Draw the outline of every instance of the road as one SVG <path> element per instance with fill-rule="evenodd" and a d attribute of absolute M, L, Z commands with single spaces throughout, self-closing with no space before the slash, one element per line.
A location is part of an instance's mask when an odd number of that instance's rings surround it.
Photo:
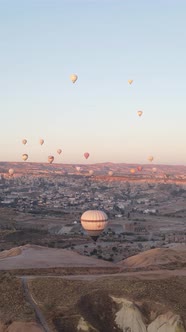
<path fill-rule="evenodd" d="M 42 328 L 44 332 L 51 332 L 45 319 L 37 304 L 34 300 L 32 296 L 29 291 L 27 280 L 27 279 L 24 275 L 22 278 L 21 276 L 22 284 L 23 288 L 25 297 L 26 299 L 30 304 L 34 310 L 36 317 Z"/>
<path fill-rule="evenodd" d="M 115 277 L 130 277 L 132 278 L 153 280 L 158 278 L 159 279 L 165 279 L 170 277 L 181 276 L 186 277 L 186 269 L 181 269 L 177 270 L 158 270 L 144 271 L 128 272 L 124 272 L 108 274 L 90 274 L 70 275 L 52 275 L 54 276 L 48 275 L 30 275 L 26 276 L 26 275 L 19 277 L 27 280 L 29 279 L 42 278 L 58 278 L 74 280 L 92 280 L 100 278 L 110 277 L 114 278 Z"/>

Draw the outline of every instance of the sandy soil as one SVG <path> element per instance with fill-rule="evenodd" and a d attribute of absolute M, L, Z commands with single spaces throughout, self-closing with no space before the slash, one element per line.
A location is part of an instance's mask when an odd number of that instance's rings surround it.
<path fill-rule="evenodd" d="M 118 263 L 123 269 L 130 268 L 136 269 L 139 268 L 145 268 L 143 269 L 153 266 L 151 267 L 165 266 L 169 264 L 175 265 L 175 269 L 179 264 L 186 264 L 186 246 L 180 246 L 178 247 L 174 247 L 173 249 L 167 248 L 158 248 L 149 250 L 128 258 Z"/>
<path fill-rule="evenodd" d="M 13 257 L 21 254 L 21 248 L 19 247 L 15 248 L 13 248 L 9 250 L 4 250 L 4 251 L 0 253 L 0 260 L 8 257 Z"/>

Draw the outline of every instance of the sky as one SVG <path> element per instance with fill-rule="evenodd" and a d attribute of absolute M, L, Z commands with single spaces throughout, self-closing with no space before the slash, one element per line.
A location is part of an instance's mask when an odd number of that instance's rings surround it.
<path fill-rule="evenodd" d="M 186 93 L 185 89 L 186 65 L 186 0 L 181 0 L 54 0 L 0 0 L 0 121 L 1 125 L 0 138 L 0 161 L 22 161 L 22 154 L 27 153 L 31 162 L 46 162 L 49 154 L 54 155 L 56 163 L 88 163 L 107 162 L 148 163 L 147 159 L 149 155 L 153 155 L 155 164 L 186 164 Z M 74 85 L 69 78 L 72 73 L 79 75 Z M 87 150 L 91 156 L 86 160 L 83 155 Z M 29 142 L 25 145 L 21 144 L 24 137 Z M 61 156 L 56 153 L 59 148 L 63 149 Z M 41 146 L 39 142 L 40 137 L 46 142 Z M 140 118 L 136 112 L 143 110 L 143 114 Z M 129 78 L 134 80 L 132 84 L 128 84 Z"/>

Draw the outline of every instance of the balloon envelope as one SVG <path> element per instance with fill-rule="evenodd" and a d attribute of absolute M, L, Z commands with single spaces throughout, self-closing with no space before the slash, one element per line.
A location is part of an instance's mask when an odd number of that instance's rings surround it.
<path fill-rule="evenodd" d="M 22 158 L 25 162 L 28 158 L 28 154 L 23 154 L 22 157 Z"/>
<path fill-rule="evenodd" d="M 135 169 L 133 167 L 131 170 L 130 168 L 130 173 L 133 174 L 135 173 Z"/>
<path fill-rule="evenodd" d="M 14 169 L 10 168 L 8 172 L 10 176 L 13 176 L 14 172 Z"/>
<path fill-rule="evenodd" d="M 109 171 L 108 174 L 110 176 L 114 175 L 113 174 L 113 171 Z"/>
<path fill-rule="evenodd" d="M 143 113 L 142 111 L 138 111 L 137 113 L 139 117 L 141 117 Z"/>
<path fill-rule="evenodd" d="M 137 169 L 138 171 L 142 171 L 142 166 L 138 166 Z"/>
<path fill-rule="evenodd" d="M 51 164 L 54 160 L 54 156 L 50 155 L 48 157 L 48 162 Z"/>
<path fill-rule="evenodd" d="M 81 224 L 82 226 L 90 237 L 96 241 L 99 236 L 101 233 L 105 228 L 108 222 L 108 218 L 105 212 L 98 210 L 89 210 L 85 212 L 84 212 L 81 217 Z"/>
<path fill-rule="evenodd" d="M 87 152 L 85 152 L 84 155 L 85 158 L 88 159 L 90 154 Z"/>
<path fill-rule="evenodd" d="M 58 149 L 57 152 L 59 154 L 61 154 L 62 150 L 60 149 Z"/>
<path fill-rule="evenodd" d="M 154 158 L 153 156 L 149 156 L 148 159 L 151 163 L 152 162 Z"/>
<path fill-rule="evenodd" d="M 71 73 L 70 78 L 73 84 L 74 83 L 77 81 L 78 77 L 76 74 L 72 74 Z"/>
<path fill-rule="evenodd" d="M 81 169 L 81 167 L 80 166 L 76 166 L 76 170 L 79 172 Z"/>
<path fill-rule="evenodd" d="M 128 83 L 131 85 L 133 82 L 133 80 L 131 79 L 127 81 L 129 82 Z"/>
<path fill-rule="evenodd" d="M 44 143 L 44 139 L 40 139 L 39 141 L 40 145 L 43 145 Z"/>
<path fill-rule="evenodd" d="M 27 141 L 26 139 L 23 139 L 22 142 L 24 145 L 28 142 Z"/>

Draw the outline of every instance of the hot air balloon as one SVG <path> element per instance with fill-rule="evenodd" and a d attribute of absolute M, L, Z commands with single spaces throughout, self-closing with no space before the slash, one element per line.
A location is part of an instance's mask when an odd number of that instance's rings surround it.
<path fill-rule="evenodd" d="M 87 152 L 85 152 L 84 155 L 85 158 L 88 159 L 90 154 Z"/>
<path fill-rule="evenodd" d="M 14 172 L 14 169 L 10 168 L 8 172 L 10 176 L 13 176 Z"/>
<path fill-rule="evenodd" d="M 142 166 L 138 166 L 137 169 L 138 171 L 142 171 Z"/>
<path fill-rule="evenodd" d="M 28 158 L 28 154 L 22 154 L 22 158 L 25 162 Z"/>
<path fill-rule="evenodd" d="M 89 175 L 93 175 L 94 173 L 94 171 L 93 170 L 89 170 Z"/>
<path fill-rule="evenodd" d="M 130 85 L 134 82 L 133 81 L 132 79 L 129 79 L 128 82 Z"/>
<path fill-rule="evenodd" d="M 27 141 L 26 139 L 23 139 L 22 142 L 24 145 L 28 142 Z"/>
<path fill-rule="evenodd" d="M 137 113 L 139 117 L 141 117 L 143 113 L 142 111 L 138 111 Z"/>
<path fill-rule="evenodd" d="M 51 164 L 54 160 L 54 156 L 50 155 L 48 157 L 48 162 Z"/>
<path fill-rule="evenodd" d="M 44 139 L 40 139 L 39 141 L 40 145 L 43 145 L 44 143 Z"/>
<path fill-rule="evenodd" d="M 76 170 L 79 172 L 81 169 L 81 167 L 80 166 L 76 166 Z"/>
<path fill-rule="evenodd" d="M 71 78 L 72 83 L 75 83 L 78 78 L 79 77 L 75 74 L 71 74 L 73 75 L 70 75 L 70 80 Z"/>
<path fill-rule="evenodd" d="M 153 156 L 149 156 L 148 159 L 151 163 L 152 162 L 154 158 Z"/>
<path fill-rule="evenodd" d="M 62 150 L 60 149 L 58 149 L 57 152 L 59 154 L 61 154 Z"/>
<path fill-rule="evenodd" d="M 106 214 L 102 211 L 98 210 L 89 210 L 85 212 L 84 212 L 81 217 L 81 224 L 82 226 L 90 237 L 95 241 L 96 241 L 101 233 L 105 228 L 108 222 L 108 218 Z"/>
<path fill-rule="evenodd" d="M 109 171 L 108 174 L 110 176 L 114 175 L 113 174 L 113 171 Z"/>
<path fill-rule="evenodd" d="M 135 173 L 135 169 L 133 167 L 131 170 L 130 168 L 130 173 L 133 174 Z"/>
<path fill-rule="evenodd" d="M 157 168 L 155 167 L 153 167 L 152 170 L 153 173 L 156 173 L 157 172 Z"/>

